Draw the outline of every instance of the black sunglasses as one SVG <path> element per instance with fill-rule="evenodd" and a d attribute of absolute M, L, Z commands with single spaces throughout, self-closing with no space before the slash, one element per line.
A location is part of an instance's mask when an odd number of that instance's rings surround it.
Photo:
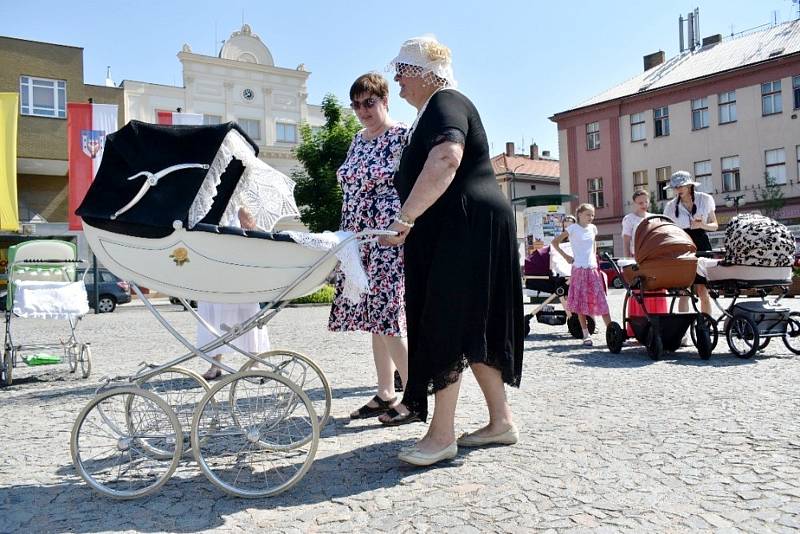
<path fill-rule="evenodd" d="M 371 109 L 376 105 L 380 98 L 373 96 L 370 97 L 365 99 L 361 101 L 355 100 L 351 101 L 350 107 L 354 110 L 358 110 L 362 107 L 365 109 Z"/>

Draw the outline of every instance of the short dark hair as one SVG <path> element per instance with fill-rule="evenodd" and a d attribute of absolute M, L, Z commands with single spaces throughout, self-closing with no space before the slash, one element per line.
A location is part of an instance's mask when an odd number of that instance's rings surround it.
<path fill-rule="evenodd" d="M 388 97 L 389 91 L 388 81 L 381 75 L 375 72 L 369 72 L 358 77 L 352 85 L 349 94 L 351 101 L 360 95 L 367 94 L 374 95 L 380 98 Z"/>

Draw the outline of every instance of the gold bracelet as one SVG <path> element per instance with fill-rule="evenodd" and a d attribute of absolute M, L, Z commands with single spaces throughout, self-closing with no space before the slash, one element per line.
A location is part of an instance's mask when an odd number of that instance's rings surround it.
<path fill-rule="evenodd" d="M 405 226 L 409 228 L 413 228 L 415 221 L 406 216 L 401 212 L 398 216 L 396 220 L 396 221 Z"/>

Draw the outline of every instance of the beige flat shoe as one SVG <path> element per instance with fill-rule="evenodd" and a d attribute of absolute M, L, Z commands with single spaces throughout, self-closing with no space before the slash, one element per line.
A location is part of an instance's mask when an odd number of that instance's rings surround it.
<path fill-rule="evenodd" d="M 478 436 L 471 433 L 464 433 L 457 439 L 457 445 L 465 447 L 478 447 L 495 444 L 502 445 L 512 445 L 517 443 L 519 439 L 519 433 L 517 428 L 512 425 L 508 430 L 502 433 L 489 436 Z"/>
<path fill-rule="evenodd" d="M 401 451 L 398 455 L 398 459 L 404 462 L 417 466 L 429 466 L 444 460 L 452 459 L 456 457 L 458 452 L 457 442 L 455 441 L 440 451 L 432 453 L 424 453 L 415 447 L 410 447 Z"/>

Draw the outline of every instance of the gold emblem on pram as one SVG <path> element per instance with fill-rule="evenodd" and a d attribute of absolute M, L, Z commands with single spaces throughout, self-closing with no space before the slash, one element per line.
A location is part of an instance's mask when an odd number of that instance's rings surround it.
<path fill-rule="evenodd" d="M 170 256 L 173 260 L 177 266 L 181 266 L 185 263 L 189 261 L 188 254 L 188 250 L 183 247 L 179 247 L 173 250 Z"/>

